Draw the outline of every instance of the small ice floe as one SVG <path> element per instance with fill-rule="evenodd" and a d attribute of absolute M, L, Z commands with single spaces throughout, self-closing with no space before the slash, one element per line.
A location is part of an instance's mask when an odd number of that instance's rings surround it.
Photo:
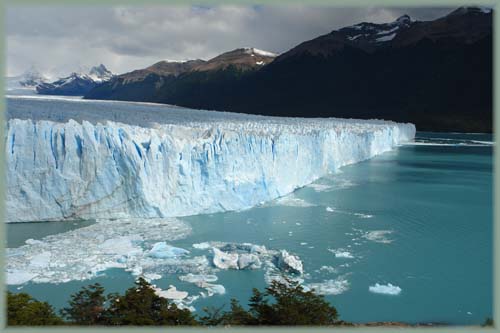
<path fill-rule="evenodd" d="M 290 271 L 294 273 L 297 273 L 302 274 L 303 272 L 303 266 L 302 262 L 299 257 L 288 253 L 286 250 L 281 250 L 278 256 L 277 257 L 277 267 L 283 270 Z"/>
<path fill-rule="evenodd" d="M 347 251 L 344 249 L 330 249 L 329 247 L 328 251 L 334 254 L 336 258 L 345 258 L 350 259 L 354 258 L 354 257 L 351 252 Z"/>
<path fill-rule="evenodd" d="M 331 190 L 333 186 L 331 185 L 315 183 L 313 183 L 308 185 L 307 186 L 307 187 L 312 188 L 314 191 L 319 192 L 326 192 Z"/>
<path fill-rule="evenodd" d="M 317 294 L 324 295 L 338 295 L 343 293 L 348 290 L 350 285 L 348 281 L 344 277 L 340 277 L 333 280 L 326 280 L 322 282 L 305 284 L 304 287 L 305 290 L 310 290 L 314 289 Z"/>
<path fill-rule="evenodd" d="M 239 269 L 238 266 L 238 254 L 236 253 L 227 253 L 222 251 L 217 248 L 213 247 L 212 250 L 214 255 L 213 259 L 213 263 L 217 268 L 226 269 Z"/>
<path fill-rule="evenodd" d="M 213 246 L 212 250 L 214 255 L 213 259 L 213 263 L 217 268 L 224 269 L 253 269 L 260 268 L 261 262 L 257 254 L 250 253 L 225 252 Z"/>
<path fill-rule="evenodd" d="M 467 314 L 468 315 L 472 315 L 472 312 L 468 311 Z"/>
<path fill-rule="evenodd" d="M 148 256 L 149 251 L 142 247 L 145 241 L 159 241 L 168 234 L 168 241 L 184 238 L 191 230 L 190 226 L 181 220 L 170 218 L 146 219 L 125 218 L 118 220 L 97 219 L 95 224 L 85 227 L 44 237 L 40 240 L 29 240 L 22 247 L 6 249 L 7 259 L 6 266 L 7 284 L 21 284 L 30 281 L 34 283 L 63 283 L 74 280 L 85 280 L 94 278 L 106 270 L 112 268 L 122 268 L 136 276 L 142 275 L 145 266 L 150 273 L 157 266 L 166 266 L 166 270 L 174 272 L 188 265 L 196 265 L 201 268 L 204 264 L 200 258 L 193 258 L 192 262 L 182 263 L 177 258 L 160 260 Z"/>
<path fill-rule="evenodd" d="M 6 275 L 6 283 L 9 285 L 20 285 L 26 283 L 30 281 L 34 278 L 39 274 L 17 270 L 7 270 Z"/>
<path fill-rule="evenodd" d="M 200 293 L 202 297 L 212 296 L 216 294 L 220 294 L 221 295 L 226 293 L 225 286 L 218 284 L 211 283 L 217 281 L 218 277 L 214 275 L 196 274 L 189 273 L 189 274 L 183 276 L 179 276 L 179 280 L 194 284 L 198 287 L 206 290 L 208 294 L 202 293 L 204 292 Z"/>
<path fill-rule="evenodd" d="M 180 300 L 184 299 L 188 296 L 188 292 L 182 291 L 177 290 L 175 286 L 171 285 L 170 285 L 168 290 L 163 290 L 159 288 L 154 288 L 155 292 L 155 294 L 159 296 L 160 297 L 173 300 Z"/>
<path fill-rule="evenodd" d="M 197 243 L 192 245 L 192 247 L 198 249 L 203 250 L 208 249 L 212 246 L 207 242 L 203 242 L 201 243 Z"/>
<path fill-rule="evenodd" d="M 148 254 L 150 257 L 163 259 L 166 258 L 174 258 L 182 256 L 189 254 L 189 251 L 181 248 L 179 248 L 172 246 L 166 244 L 166 242 L 158 242 L 154 244 L 152 249 L 150 250 Z"/>
<path fill-rule="evenodd" d="M 39 240 L 31 239 L 32 238 L 28 239 L 25 242 L 25 244 L 30 245 L 38 244 L 42 244 L 43 242 Z"/>
<path fill-rule="evenodd" d="M 293 207 L 311 207 L 315 206 L 315 205 L 304 200 L 300 198 L 296 197 L 292 194 L 276 199 L 275 202 L 277 205 Z"/>
<path fill-rule="evenodd" d="M 390 295 L 398 295 L 401 293 L 402 289 L 398 286 L 393 285 L 389 283 L 385 285 L 377 283 L 375 285 L 371 286 L 369 286 L 369 291 L 373 293 L 383 294 Z"/>
<path fill-rule="evenodd" d="M 367 232 L 361 237 L 363 237 L 368 240 L 379 243 L 382 243 L 386 244 L 391 243 L 394 241 L 392 239 L 388 239 L 387 236 L 388 235 L 392 234 L 394 232 L 391 230 L 376 230 L 374 231 Z"/>
<path fill-rule="evenodd" d="M 305 242 L 301 242 L 300 245 L 303 246 L 307 245 L 309 243 Z"/>
<path fill-rule="evenodd" d="M 299 222 L 294 223 L 298 226 L 301 226 L 301 223 Z"/>
<path fill-rule="evenodd" d="M 154 273 L 147 273 L 143 274 L 144 279 L 149 282 L 154 280 L 158 280 L 162 278 L 162 276 L 158 274 Z"/>
<path fill-rule="evenodd" d="M 334 267 L 330 266 L 321 266 L 319 270 L 320 271 L 326 271 L 328 273 L 336 273 L 337 271 Z"/>
<path fill-rule="evenodd" d="M 328 206 L 326 208 L 327 213 L 328 212 L 335 212 L 335 209 Z"/>
<path fill-rule="evenodd" d="M 353 213 L 353 215 L 357 216 L 357 217 L 365 219 L 372 218 L 373 218 L 373 215 L 360 213 Z"/>

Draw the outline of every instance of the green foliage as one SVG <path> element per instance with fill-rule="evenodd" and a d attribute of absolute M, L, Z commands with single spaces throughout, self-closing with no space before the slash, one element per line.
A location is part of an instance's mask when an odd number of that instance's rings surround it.
<path fill-rule="evenodd" d="M 339 323 L 337 310 L 327 302 L 326 302 L 322 296 L 317 295 L 312 291 L 304 291 L 303 287 L 296 282 L 289 280 L 283 282 L 273 281 L 263 294 L 258 289 L 253 289 L 253 293 L 249 303 L 249 311 L 246 311 L 235 299 L 231 300 L 231 310 L 222 314 L 221 309 L 205 309 L 207 315 L 201 318 L 202 323 L 209 326 L 226 325 L 264 325 L 268 326 L 275 325 L 334 325 Z M 269 302 L 271 298 L 274 302 Z"/>
<path fill-rule="evenodd" d="M 82 290 L 75 294 L 71 295 L 71 299 L 69 302 L 69 307 L 61 310 L 61 314 L 72 322 L 78 325 L 93 325 L 104 324 L 104 317 L 106 297 L 104 295 L 104 289 L 100 284 L 96 283 L 87 287 L 83 287 Z"/>
<path fill-rule="evenodd" d="M 489 318 L 486 318 L 484 323 L 480 326 L 487 327 L 492 327 L 494 326 L 494 322 L 492 318 L 488 317 Z"/>
<path fill-rule="evenodd" d="M 159 297 L 148 282 L 142 278 L 139 278 L 133 287 L 127 290 L 124 296 L 113 295 L 109 298 L 110 304 L 106 314 L 109 325 L 135 325 L 139 326 L 148 325 L 196 325 L 197 321 L 188 309 L 179 309 L 175 304 L 171 303 L 166 299 Z"/>
<path fill-rule="evenodd" d="M 34 299 L 29 295 L 25 293 L 14 294 L 8 291 L 7 296 L 7 326 L 34 326 L 47 325 L 60 325 L 64 323 L 62 319 L 55 314 L 53 307 L 46 302 L 41 302 Z"/>
<path fill-rule="evenodd" d="M 157 295 L 151 285 L 144 278 L 139 278 L 133 287 L 127 290 L 124 295 L 112 294 L 105 296 L 103 287 L 97 283 L 84 288 L 71 296 L 68 307 L 61 310 L 61 314 L 68 319 L 68 324 L 81 325 L 124 325 L 145 326 L 152 325 L 159 326 L 196 325 L 211 326 L 280 325 L 337 325 L 342 323 L 337 320 L 338 315 L 336 309 L 312 291 L 306 291 L 296 282 L 289 280 L 282 282 L 274 281 L 264 292 L 254 289 L 248 305 L 248 310 L 242 307 L 236 299 L 232 299 L 229 310 L 224 312 L 224 306 L 217 308 L 204 308 L 205 314 L 198 321 L 189 310 L 179 308 L 168 300 Z M 49 304 L 36 301 L 26 294 L 14 294 L 8 293 L 8 325 L 55 325 L 64 324 L 63 320 L 56 315 Z"/>

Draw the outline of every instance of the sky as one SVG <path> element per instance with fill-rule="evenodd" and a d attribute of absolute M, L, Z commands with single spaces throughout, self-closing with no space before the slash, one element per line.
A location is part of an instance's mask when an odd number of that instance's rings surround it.
<path fill-rule="evenodd" d="M 161 60 L 209 59 L 221 53 L 241 47 L 253 47 L 278 53 L 285 52 L 300 43 L 343 27 L 366 21 L 378 23 L 389 22 L 406 13 L 416 20 L 431 20 L 445 15 L 455 8 L 389 8 L 371 7 L 343 8 L 306 5 L 254 6 L 139 6 L 135 7 L 101 6 L 18 6 L 10 5 L 6 11 L 7 57 L 7 76 L 17 76 L 32 67 L 53 78 L 66 75 L 74 71 L 80 71 L 101 63 L 117 74 L 145 67 Z"/>

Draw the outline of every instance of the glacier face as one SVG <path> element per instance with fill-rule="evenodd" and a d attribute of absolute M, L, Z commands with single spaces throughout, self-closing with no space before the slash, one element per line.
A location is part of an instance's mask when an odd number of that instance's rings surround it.
<path fill-rule="evenodd" d="M 391 149 L 396 145 L 414 138 L 415 129 L 414 125 L 375 120 L 317 119 L 279 118 L 186 109 L 142 103 L 30 98 L 20 96 L 8 98 L 7 127 L 5 142 L 7 189 L 7 222 L 87 219 L 98 218 L 169 217 L 245 209 L 282 196 L 346 165 L 364 160 Z"/>

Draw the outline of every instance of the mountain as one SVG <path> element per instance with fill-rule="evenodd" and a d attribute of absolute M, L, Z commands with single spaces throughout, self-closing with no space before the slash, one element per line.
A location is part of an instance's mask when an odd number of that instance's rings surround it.
<path fill-rule="evenodd" d="M 148 85 L 143 83 L 110 89 L 101 85 L 87 94 L 87 98 L 134 100 L 174 104 L 186 107 L 279 116 L 315 117 L 380 118 L 414 123 L 419 130 L 485 132 L 492 131 L 492 10 L 478 7 L 461 7 L 447 15 L 432 21 L 415 21 L 405 14 L 393 22 L 379 24 L 364 22 L 337 30 L 302 43 L 258 67 L 247 70 L 232 64 L 215 66 L 208 71 L 191 70 L 175 76 L 147 76 Z M 209 62 L 216 63 L 220 55 L 199 67 L 210 68 Z"/>
<path fill-rule="evenodd" d="M 77 96 L 84 95 L 99 84 L 111 80 L 114 75 L 103 65 L 102 64 L 91 68 L 88 73 L 82 73 L 72 72 L 69 76 L 62 78 L 50 83 L 46 82 L 42 82 L 36 86 L 36 93 L 50 95 L 72 95 Z"/>
<path fill-rule="evenodd" d="M 112 80 L 98 86 L 88 93 L 84 98 L 103 99 L 111 99 L 137 101 L 157 101 L 164 98 L 165 94 L 175 95 L 177 93 L 181 94 L 185 91 L 190 91 L 189 84 L 201 81 L 217 81 L 220 72 L 224 72 L 223 82 L 234 79 L 242 73 L 252 72 L 273 61 L 277 55 L 273 53 L 253 48 L 240 48 L 222 54 L 206 61 L 200 59 L 183 62 L 173 62 L 161 61 L 146 68 L 119 75 Z"/>
<path fill-rule="evenodd" d="M 31 88 L 35 87 L 37 85 L 47 81 L 47 77 L 42 74 L 33 66 L 32 66 L 19 76 L 11 77 L 7 78 L 7 89 Z"/>

